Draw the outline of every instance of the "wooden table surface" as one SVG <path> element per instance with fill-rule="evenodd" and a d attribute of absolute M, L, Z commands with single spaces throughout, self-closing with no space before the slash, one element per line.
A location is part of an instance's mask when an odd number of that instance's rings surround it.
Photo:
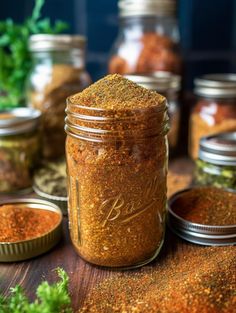
<path fill-rule="evenodd" d="M 64 268 L 70 276 L 70 289 L 74 308 L 78 309 L 82 304 L 86 296 L 91 288 L 106 277 L 111 276 L 115 276 L 120 271 L 112 271 L 99 268 L 91 265 L 82 260 L 75 252 L 70 241 L 68 231 L 68 222 L 67 218 L 64 218 L 64 234 L 63 239 L 54 249 L 47 253 L 34 259 L 27 261 L 15 263 L 0 263 L 0 290 L 3 294 L 7 294 L 9 292 L 9 288 L 19 284 L 25 288 L 27 295 L 33 298 L 35 293 L 36 287 L 44 278 L 51 282 L 55 281 L 56 277 L 54 269 L 58 267 Z M 164 246 L 159 256 L 151 265 L 153 267 L 157 265 L 159 260 L 168 256 L 172 258 L 181 257 L 181 254 L 186 250 L 193 249 L 193 245 L 176 238 L 168 229 Z M 179 172 L 190 172 L 192 169 L 192 164 L 184 160 L 177 160 L 171 164 L 171 168 Z"/>

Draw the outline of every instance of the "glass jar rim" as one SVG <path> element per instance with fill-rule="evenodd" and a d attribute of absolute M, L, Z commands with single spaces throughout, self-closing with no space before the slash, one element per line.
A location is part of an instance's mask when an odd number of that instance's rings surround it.
<path fill-rule="evenodd" d="M 66 124 L 65 129 L 66 133 L 75 137 L 93 139 L 96 141 L 112 141 L 117 139 L 124 140 L 143 138 L 165 134 L 169 131 L 168 126 L 167 105 L 165 101 L 160 105 L 143 108 L 126 109 L 118 110 L 111 109 L 111 110 L 104 109 L 85 106 L 77 104 L 72 104 L 69 97 L 67 103 L 65 123 Z M 78 112 L 70 110 L 72 107 L 82 111 Z"/>

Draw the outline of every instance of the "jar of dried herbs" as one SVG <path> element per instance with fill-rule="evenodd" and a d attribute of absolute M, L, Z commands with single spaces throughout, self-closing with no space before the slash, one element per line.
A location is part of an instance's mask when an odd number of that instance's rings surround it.
<path fill-rule="evenodd" d="M 236 132 L 231 132 L 227 133 L 222 133 L 215 135 L 204 137 L 200 140 L 199 157 L 196 162 L 195 179 L 195 183 L 198 185 L 206 185 L 229 189 L 236 190 Z"/>
<path fill-rule="evenodd" d="M 181 74 L 182 63 L 179 48 L 179 31 L 176 16 L 176 1 L 170 0 L 118 0 L 120 20 L 120 26 L 118 36 L 114 44 L 108 66 L 109 73 L 130 74 L 151 73 L 157 71 L 166 71 L 177 74 Z"/>
<path fill-rule="evenodd" d="M 202 137 L 219 133 L 224 132 L 236 131 L 236 74 L 209 74 L 194 80 L 195 87 L 194 91 L 197 97 L 196 102 L 192 110 L 190 117 L 190 122 L 189 129 L 190 127 L 189 144 L 189 154 L 193 159 L 197 159 L 199 150 L 199 142 Z"/>
<path fill-rule="evenodd" d="M 127 268 L 140 266 L 149 262 L 156 257 L 163 243 L 165 223 L 166 205 L 167 141 L 168 122 L 166 101 L 164 97 L 155 92 L 141 87 L 119 75 L 109 75 L 82 92 L 70 97 L 67 106 L 66 130 L 67 134 L 66 149 L 68 171 L 70 232 L 73 244 L 81 257 L 92 263 L 102 266 Z"/>
<path fill-rule="evenodd" d="M 170 155 L 173 155 L 176 151 L 177 153 L 179 135 L 180 125 L 180 111 L 179 94 L 181 82 L 181 76 L 173 74 L 169 72 L 164 72 L 160 71 L 147 75 L 138 75 L 134 74 L 130 75 L 125 75 L 125 77 L 138 84 L 148 89 L 154 90 L 161 94 L 165 96 L 168 102 L 168 113 L 170 120 L 170 129 L 167 136 L 168 136 L 169 149 Z"/>
<path fill-rule="evenodd" d="M 39 120 L 41 115 L 40 111 L 26 108 L 18 108 L 5 112 L 0 112 L 0 193 L 10 193 L 31 187 L 32 183 L 32 173 L 40 158 L 40 150 Z"/>
<path fill-rule="evenodd" d="M 81 90 L 89 85 L 91 81 L 89 76 L 85 68 L 85 38 L 81 36 L 65 35 L 32 35 L 29 42 L 29 48 L 31 52 L 33 61 L 33 66 L 28 81 L 28 106 L 42 111 L 43 155 L 45 159 L 55 159 L 65 154 L 64 148 L 65 142 L 64 122 L 65 114 L 65 106 L 66 98 L 70 95 Z"/>

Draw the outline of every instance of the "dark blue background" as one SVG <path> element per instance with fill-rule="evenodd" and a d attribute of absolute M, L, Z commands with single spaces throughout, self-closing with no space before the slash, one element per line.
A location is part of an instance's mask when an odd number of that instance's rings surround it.
<path fill-rule="evenodd" d="M 181 43 L 185 64 L 186 87 L 191 88 L 193 78 L 197 75 L 213 72 L 236 72 L 236 0 L 179 0 L 178 7 L 178 14 L 181 37 Z M 116 36 L 118 27 L 117 6 L 117 0 L 47 0 L 43 9 L 43 16 L 49 16 L 53 20 L 58 19 L 62 19 L 66 21 L 70 24 L 70 32 L 86 35 L 88 39 L 87 67 L 94 80 L 100 77 L 106 73 L 108 57 L 111 46 Z M 0 19 L 4 19 L 10 17 L 19 22 L 31 14 L 34 0 L 9 0 L 2 1 L 0 11 Z"/>

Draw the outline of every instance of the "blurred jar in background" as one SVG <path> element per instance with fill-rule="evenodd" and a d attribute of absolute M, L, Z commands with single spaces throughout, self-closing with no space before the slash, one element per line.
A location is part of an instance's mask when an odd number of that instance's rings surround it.
<path fill-rule="evenodd" d="M 42 122 L 41 124 L 43 136 L 43 154 L 44 158 L 51 159 L 57 158 L 65 154 L 65 141 L 64 122 L 65 116 L 66 98 L 71 95 L 82 90 L 91 83 L 90 77 L 85 68 L 85 38 L 81 36 L 65 35 L 42 35 L 41 34 L 31 36 L 29 46 L 32 55 L 33 63 L 33 67 L 28 80 L 27 94 L 28 98 L 28 106 L 42 111 Z"/>
<path fill-rule="evenodd" d="M 0 193 L 17 193 L 20 191 L 30 188 L 32 184 L 32 178 L 33 172 L 41 157 L 41 151 L 39 127 L 41 112 L 39 111 L 27 108 L 17 108 L 8 111 L 0 112 Z"/>
<path fill-rule="evenodd" d="M 197 160 L 199 149 L 199 143 L 201 138 L 205 136 L 223 132 L 236 131 L 236 74 L 209 74 L 194 80 L 195 87 L 194 92 L 197 96 L 197 100 L 190 117 L 189 153 L 192 158 Z"/>
<path fill-rule="evenodd" d="M 167 135 L 168 139 L 170 156 L 177 152 L 180 123 L 180 113 L 179 94 L 181 86 L 181 80 L 180 76 L 167 72 L 161 72 L 156 72 L 149 75 L 134 75 L 136 74 L 125 75 L 125 77 L 145 88 L 153 90 L 165 96 L 167 100 L 168 106 L 168 113 L 170 121 L 170 129 Z"/>
<path fill-rule="evenodd" d="M 109 62 L 109 73 L 131 74 L 136 73 L 148 73 L 158 71 L 166 71 L 178 74 L 181 72 L 181 60 L 178 47 L 179 41 L 179 31 L 175 15 L 176 11 L 176 0 L 119 0 L 120 30 L 112 51 L 112 55 Z"/>

